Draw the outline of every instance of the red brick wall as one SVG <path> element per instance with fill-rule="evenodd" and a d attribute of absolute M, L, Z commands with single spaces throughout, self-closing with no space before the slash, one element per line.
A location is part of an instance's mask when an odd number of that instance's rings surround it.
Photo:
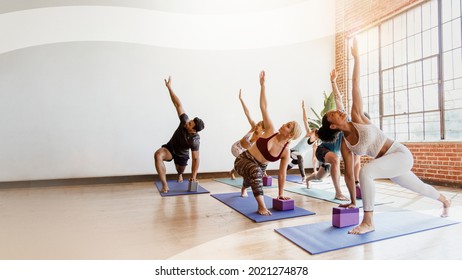
<path fill-rule="evenodd" d="M 461 185 L 462 179 L 462 143 L 458 142 L 436 142 L 432 143 L 403 143 L 412 151 L 414 158 L 414 165 L 413 170 L 416 175 L 421 178 L 433 182 L 441 182 L 452 185 L 455 184 Z"/>
<path fill-rule="evenodd" d="M 382 19 L 390 17 L 415 5 L 425 2 L 424 0 L 336 0 L 336 67 L 338 75 L 337 81 L 341 91 L 347 92 L 347 51 L 345 43 L 349 36 L 376 24 Z M 417 176 L 426 181 L 435 184 L 462 186 L 462 142 L 442 142 L 422 143 L 403 143 L 412 151 L 414 158 L 414 166 L 413 170 Z"/>

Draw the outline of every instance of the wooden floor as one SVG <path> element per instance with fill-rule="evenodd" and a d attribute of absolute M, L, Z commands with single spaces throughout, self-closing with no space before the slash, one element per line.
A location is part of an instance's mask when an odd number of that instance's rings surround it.
<path fill-rule="evenodd" d="M 285 193 L 293 198 L 297 206 L 313 211 L 317 215 L 256 224 L 207 194 L 167 197 L 161 197 L 151 181 L 130 183 L 6 188 L 0 190 L 0 260 L 24 260 L 51 259 L 55 260 L 140 259 L 158 260 L 193 259 L 197 260 L 212 259 L 254 260 L 283 259 L 361 260 L 366 259 L 384 260 L 419 259 L 462 259 L 462 224 L 455 225 L 312 256 L 275 232 L 276 228 L 321 222 L 330 220 L 332 208 L 335 204 L 288 192 Z M 377 187 L 377 199 L 392 200 L 393 203 L 377 207 L 376 212 L 411 210 L 437 216 L 441 210 L 440 204 L 387 182 L 378 182 Z M 437 187 L 442 193 L 452 199 L 451 219 L 462 221 L 462 188 Z M 208 179 L 201 181 L 201 185 L 212 193 L 237 192 L 237 188 Z M 266 189 L 265 194 L 271 196 L 276 195 L 276 189 Z M 323 188 L 334 189 L 329 185 L 325 184 Z M 286 186 L 295 186 L 293 182 Z"/>

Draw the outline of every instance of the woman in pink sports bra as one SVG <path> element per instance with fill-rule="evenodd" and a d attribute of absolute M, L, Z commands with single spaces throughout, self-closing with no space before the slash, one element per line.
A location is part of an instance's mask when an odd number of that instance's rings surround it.
<path fill-rule="evenodd" d="M 265 128 L 263 135 L 256 141 L 256 145 L 252 145 L 249 149 L 242 153 L 236 158 L 234 168 L 238 174 L 244 178 L 244 182 L 241 191 L 241 196 L 247 197 L 246 187 L 251 187 L 255 198 L 258 204 L 258 213 L 262 215 L 271 215 L 271 213 L 266 207 L 264 200 L 263 192 L 262 188 L 263 184 L 262 179 L 269 162 L 274 162 L 280 160 L 278 179 L 278 199 L 290 199 L 284 196 L 284 185 L 286 177 L 287 166 L 290 159 L 290 152 L 287 144 L 292 140 L 298 138 L 301 134 L 301 127 L 297 122 L 293 121 L 287 123 L 283 125 L 276 132 L 274 125 L 269 116 L 267 109 L 267 103 L 265 91 L 265 72 L 261 70 L 260 77 L 260 84 L 261 88 L 260 95 L 260 107 Z"/>
<path fill-rule="evenodd" d="M 356 155 L 366 155 L 375 158 L 361 168 L 359 177 L 361 186 L 364 214 L 362 222 L 348 233 L 353 234 L 364 234 L 375 230 L 373 218 L 375 195 L 375 188 L 374 179 L 381 178 L 388 178 L 398 185 L 430 198 L 440 201 L 443 207 L 442 217 L 447 217 L 451 202 L 432 186 L 424 183 L 411 171 L 413 164 L 413 157 L 411 153 L 405 146 L 398 142 L 390 139 L 377 127 L 370 122 L 364 114 L 360 89 L 360 67 L 358 47 L 355 38 L 351 51 L 354 61 L 352 89 L 352 97 L 351 122 L 347 122 L 347 115 L 340 111 L 330 111 L 322 118 L 322 126 L 318 132 L 319 138 L 324 141 L 328 141 L 336 137 L 339 132 L 343 132 L 346 146 Z M 352 174 L 353 159 L 345 160 L 345 171 Z M 347 204 L 343 207 L 355 207 L 355 204 Z M 350 178 L 354 177 L 350 174 L 346 174 Z M 353 187 L 350 191 L 356 192 Z M 352 181 L 346 185 L 352 185 Z"/>
<path fill-rule="evenodd" d="M 237 158 L 240 154 L 252 146 L 255 142 L 263 133 L 265 128 L 262 120 L 257 123 L 251 118 L 249 111 L 242 98 L 241 89 L 239 92 L 239 99 L 241 103 L 243 109 L 251 128 L 241 139 L 237 141 L 232 145 L 231 150 L 232 154 Z M 234 167 L 230 172 L 231 179 L 235 180 L 235 172 Z"/>

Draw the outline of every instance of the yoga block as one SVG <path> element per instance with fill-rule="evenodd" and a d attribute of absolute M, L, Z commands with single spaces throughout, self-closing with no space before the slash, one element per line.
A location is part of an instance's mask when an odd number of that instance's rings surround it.
<path fill-rule="evenodd" d="M 188 191 L 191 192 L 197 192 L 198 186 L 198 182 L 189 181 L 188 187 Z"/>
<path fill-rule="evenodd" d="M 263 176 L 263 186 L 272 186 L 272 177 L 270 176 Z"/>
<path fill-rule="evenodd" d="M 274 198 L 273 199 L 273 209 L 279 210 L 281 211 L 290 210 L 294 210 L 294 200 L 292 199 L 286 200 L 282 200 Z"/>
<path fill-rule="evenodd" d="M 359 222 L 359 208 L 351 208 L 335 207 L 334 206 L 333 211 L 332 223 L 334 227 L 339 227 L 339 228 L 358 224 Z"/>
<path fill-rule="evenodd" d="M 356 198 L 358 199 L 362 199 L 361 190 L 359 185 L 356 185 Z"/>

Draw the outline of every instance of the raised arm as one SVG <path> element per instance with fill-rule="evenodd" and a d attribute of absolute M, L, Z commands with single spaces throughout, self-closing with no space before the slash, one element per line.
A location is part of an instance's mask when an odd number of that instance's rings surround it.
<path fill-rule="evenodd" d="M 265 135 L 272 134 L 274 131 L 274 126 L 269 116 L 267 109 L 267 104 L 265 86 L 265 72 L 261 70 L 260 75 L 260 84 L 261 88 L 260 95 L 260 107 L 262 115 L 262 118 L 266 128 L 264 133 Z"/>
<path fill-rule="evenodd" d="M 360 89 L 360 59 L 357 40 L 356 41 L 356 37 L 353 41 L 353 44 L 351 48 L 351 53 L 354 59 L 354 64 L 352 80 L 352 104 L 351 115 L 352 121 L 360 123 L 364 123 L 368 124 L 371 122 L 365 116 L 363 112 L 363 104 L 362 97 Z"/>
<path fill-rule="evenodd" d="M 171 77 L 169 76 L 168 80 L 164 78 L 165 84 L 169 92 L 172 102 L 176 109 L 178 116 L 181 116 L 184 112 L 184 110 L 180 101 L 178 97 L 176 96 L 171 87 Z"/>
<path fill-rule="evenodd" d="M 239 95 L 239 99 L 241 103 L 243 109 L 248 121 L 252 128 L 253 129 L 254 129 L 256 125 L 255 121 L 251 118 L 249 111 L 242 98 L 242 95 L 241 90 L 240 88 Z"/>
<path fill-rule="evenodd" d="M 330 79 L 332 88 L 334 95 L 334 99 L 336 104 L 336 108 L 339 110 L 344 111 L 344 109 L 342 97 L 343 96 L 341 92 L 339 90 L 336 82 L 337 76 L 336 71 L 334 68 L 330 73 Z"/>
<path fill-rule="evenodd" d="M 308 120 L 305 107 L 304 100 L 302 100 L 302 105 L 303 117 L 303 121 L 305 128 L 306 132 L 306 136 L 304 137 L 308 137 L 310 135 L 311 131 L 311 128 L 310 130 Z"/>

